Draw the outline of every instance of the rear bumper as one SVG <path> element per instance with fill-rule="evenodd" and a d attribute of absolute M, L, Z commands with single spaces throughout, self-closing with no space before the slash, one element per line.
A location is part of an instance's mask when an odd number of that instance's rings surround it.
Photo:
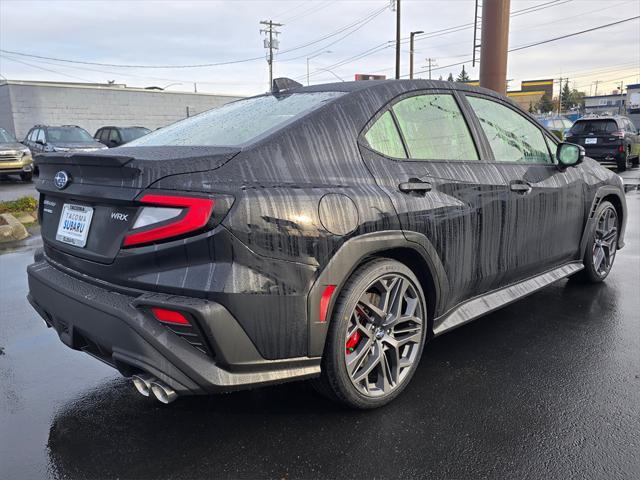
<path fill-rule="evenodd" d="M 593 147 L 589 148 L 585 147 L 585 155 L 601 163 L 608 163 L 615 164 L 619 161 L 624 160 L 624 155 L 619 151 L 617 146 L 613 146 L 609 147 Z"/>
<path fill-rule="evenodd" d="M 208 300 L 146 292 L 129 295 L 114 292 L 106 285 L 96 285 L 63 271 L 43 257 L 27 268 L 29 287 L 28 300 L 49 326 L 54 328 L 63 342 L 71 348 L 84 351 L 112 366 L 126 376 L 139 372 L 146 372 L 160 379 L 180 394 L 194 394 L 227 391 L 313 377 L 320 373 L 320 358 L 303 357 L 269 361 L 262 357 L 239 324 L 222 305 Z M 186 312 L 194 319 L 205 338 L 212 353 L 208 355 L 195 348 L 184 339 L 154 319 L 144 308 L 152 306 L 165 306 Z"/>

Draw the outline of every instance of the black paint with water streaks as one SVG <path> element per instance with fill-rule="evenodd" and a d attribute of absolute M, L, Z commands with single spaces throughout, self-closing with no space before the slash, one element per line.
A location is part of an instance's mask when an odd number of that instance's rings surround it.
<path fill-rule="evenodd" d="M 58 216 L 43 219 L 46 257 L 83 274 L 125 288 L 207 298 L 226 307 L 267 360 L 320 354 L 312 345 L 322 343 L 326 329 L 315 328 L 318 308 L 312 289 L 330 262 L 350 240 L 391 232 L 407 236 L 402 248 L 417 248 L 411 238 L 418 237 L 439 287 L 432 313 L 437 318 L 468 298 L 512 283 L 570 261 L 582 259 L 581 240 L 597 188 L 608 185 L 622 193 L 620 179 L 590 160 L 561 172 L 555 165 L 494 164 L 488 143 L 464 96 L 484 95 L 509 105 L 506 101 L 482 89 L 444 82 L 416 81 L 347 83 L 305 88 L 299 91 L 343 90 L 348 93 L 252 144 L 237 149 L 190 147 L 120 147 L 100 156 L 84 155 L 85 160 L 59 156 L 42 163 L 39 188 L 46 198 L 101 202 L 126 208 L 144 188 L 166 191 L 182 191 L 233 196 L 233 205 L 220 226 L 201 235 L 153 246 L 121 251 L 117 250 L 130 224 L 113 227 L 100 236 L 100 258 L 91 258 L 94 252 L 61 246 L 51 238 Z M 453 92 L 468 122 L 482 159 L 472 162 L 399 162 L 373 153 L 359 137 L 370 121 L 397 99 L 429 90 Z M 52 174 L 64 164 L 80 179 L 61 194 L 51 186 Z M 420 197 L 399 192 L 399 184 L 415 177 L 431 182 L 434 190 Z M 522 178 L 530 183 L 533 191 L 525 197 L 509 190 L 510 181 Z M 352 202 L 335 201 L 323 206 L 320 200 L 329 194 L 334 200 L 346 195 Z M 333 208 L 332 226 L 325 225 L 321 211 Z M 113 166 L 94 166 L 111 158 Z M 359 249 L 368 254 L 364 242 Z"/>

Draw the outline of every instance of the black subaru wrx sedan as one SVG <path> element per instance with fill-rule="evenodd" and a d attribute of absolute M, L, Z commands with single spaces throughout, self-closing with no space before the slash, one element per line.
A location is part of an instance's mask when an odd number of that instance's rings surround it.
<path fill-rule="evenodd" d="M 177 123 L 109 152 L 54 154 L 40 158 L 40 214 L 44 246 L 28 269 L 31 304 L 67 346 L 87 352 L 129 376 L 140 393 L 167 403 L 182 395 L 211 393 L 308 378 L 323 394 L 356 408 L 373 408 L 391 401 L 408 385 L 428 340 L 566 277 L 599 283 L 607 277 L 624 237 L 626 206 L 621 179 L 584 155 L 583 147 L 559 141 L 507 99 L 484 89 L 440 81 L 366 81 L 306 87 L 279 78 L 273 93 L 237 101 Z"/>

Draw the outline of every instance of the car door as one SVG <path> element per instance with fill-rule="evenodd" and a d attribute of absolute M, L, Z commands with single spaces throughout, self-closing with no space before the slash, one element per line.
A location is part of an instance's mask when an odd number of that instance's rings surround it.
<path fill-rule="evenodd" d="M 586 216 L 584 191 L 585 187 L 582 167 L 578 165 L 561 171 L 555 163 L 549 144 L 556 145 L 539 125 L 510 103 L 494 97 L 467 93 L 465 98 L 480 124 L 491 150 L 493 164 L 497 166 L 509 187 L 507 195 L 506 222 L 508 245 L 506 252 L 506 265 L 516 280 L 528 277 L 575 259 L 578 254 Z"/>
<path fill-rule="evenodd" d="M 459 105 L 457 94 L 452 90 L 428 90 L 400 96 L 371 120 L 360 138 L 362 156 L 378 184 L 389 196 L 399 217 L 403 230 L 423 234 L 434 247 L 448 278 L 440 308 L 445 310 L 470 297 L 500 286 L 504 283 L 503 238 L 504 203 L 507 193 L 507 186 L 496 165 L 484 162 L 487 147 L 479 140 L 478 126 L 467 122 Z"/>

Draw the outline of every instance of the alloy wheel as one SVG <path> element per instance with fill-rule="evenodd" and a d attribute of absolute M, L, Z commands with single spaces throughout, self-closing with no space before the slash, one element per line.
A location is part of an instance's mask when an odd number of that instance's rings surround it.
<path fill-rule="evenodd" d="M 597 223 L 593 245 L 592 257 L 593 267 L 596 273 L 600 276 L 606 276 L 613 264 L 617 248 L 618 232 L 618 228 L 617 213 L 613 207 L 609 207 L 602 211 Z"/>
<path fill-rule="evenodd" d="M 351 313 L 345 337 L 345 363 L 350 380 L 359 392 L 367 396 L 376 397 L 388 394 L 400 385 L 417 360 L 423 338 L 424 310 L 418 291 L 412 281 L 399 274 L 388 274 L 379 278 L 369 285 L 360 297 Z"/>

